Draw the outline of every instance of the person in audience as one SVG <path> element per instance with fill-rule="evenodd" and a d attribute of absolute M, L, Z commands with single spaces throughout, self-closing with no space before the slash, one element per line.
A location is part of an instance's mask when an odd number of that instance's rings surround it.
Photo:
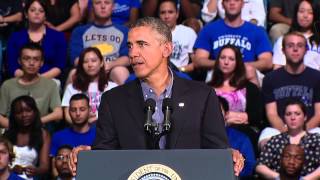
<path fill-rule="evenodd" d="M 113 88 L 118 85 L 113 82 L 109 81 L 109 79 L 104 70 L 104 62 L 103 57 L 98 49 L 94 47 L 89 47 L 84 49 L 79 58 L 79 62 L 76 69 L 76 72 L 73 78 L 72 84 L 68 84 L 64 93 L 62 101 L 62 106 L 64 109 L 65 118 L 67 122 L 72 123 L 69 112 L 69 102 L 72 95 L 79 93 L 84 93 L 89 97 L 90 101 L 90 115 L 89 122 L 92 123 L 96 121 L 98 116 L 98 109 L 102 93 Z"/>
<path fill-rule="evenodd" d="M 240 178 L 251 177 L 253 174 L 256 163 L 256 160 L 253 146 L 250 140 L 246 135 L 239 131 L 233 128 L 228 126 L 226 121 L 226 130 L 229 142 L 232 148 L 240 151 L 240 153 L 244 156 L 245 160 L 244 168 L 241 172 L 240 174 Z M 221 107 L 223 116 L 226 117 L 229 113 L 229 107 L 228 103 L 226 99 L 220 96 L 218 96 L 220 105 Z"/>
<path fill-rule="evenodd" d="M 27 20 L 27 27 L 17 32 L 12 33 L 9 39 L 8 44 L 7 51 L 8 69 L 10 76 L 20 77 L 24 74 L 19 64 L 19 52 L 24 45 L 28 43 L 37 43 L 43 48 L 44 54 L 44 58 L 43 65 L 40 70 L 41 76 L 48 78 L 58 78 L 62 71 L 65 67 L 67 55 L 67 43 L 63 33 L 50 28 L 46 27 L 45 23 L 47 12 L 46 6 L 43 1 L 39 0 L 29 0 L 26 4 L 25 9 L 25 13 Z"/>
<path fill-rule="evenodd" d="M 72 29 L 80 22 L 81 18 L 80 10 L 78 2 L 78 0 L 66 0 L 68 1 L 62 0 L 45 0 L 47 11 L 45 24 L 49 27 L 58 31 L 63 32 L 71 32 Z"/>
<path fill-rule="evenodd" d="M 198 18 L 200 15 L 202 4 L 202 0 L 180 0 L 178 1 L 177 2 L 177 6 L 179 10 L 179 18 L 178 22 L 181 23 L 186 20 L 190 18 Z M 157 11 L 161 0 L 143 0 L 142 3 L 142 13 L 143 17 L 151 16 L 152 17 L 156 17 L 158 12 Z"/>
<path fill-rule="evenodd" d="M 54 157 L 55 161 L 55 166 L 57 170 L 58 173 L 57 180 L 75 180 L 75 177 L 73 177 L 68 165 L 69 156 L 72 150 L 72 147 L 68 145 L 62 145 L 64 146 L 60 146 L 57 152 L 57 155 Z"/>
<path fill-rule="evenodd" d="M 280 158 L 285 146 L 289 144 L 295 144 L 299 145 L 304 148 L 305 159 L 301 173 L 304 179 L 312 179 L 319 176 L 320 168 L 320 158 L 319 154 L 320 150 L 320 134 L 316 133 L 310 133 L 305 129 L 307 118 L 307 110 L 305 105 L 300 100 L 290 99 L 285 106 L 284 113 L 284 122 L 288 130 L 272 137 L 263 148 L 261 152 L 258 160 L 258 164 L 256 168 L 256 172 L 263 177 L 267 179 L 273 179 L 278 177 L 279 175 L 281 164 Z"/>
<path fill-rule="evenodd" d="M 12 168 L 15 173 L 19 174 L 19 176 L 25 179 L 32 179 L 36 176 L 43 175 L 48 172 L 49 168 L 49 158 L 50 138 L 49 134 L 46 130 L 42 128 L 41 117 L 35 101 L 31 96 L 23 95 L 25 96 L 20 96 L 14 99 L 11 104 L 11 110 L 9 118 L 9 127 L 4 136 L 10 140 L 14 146 L 14 151 L 16 156 L 12 164 Z"/>
<path fill-rule="evenodd" d="M 139 16 L 139 9 L 141 8 L 141 4 L 140 0 L 114 0 L 115 5 L 113 9 L 112 16 L 112 22 L 116 24 L 121 24 L 125 25 L 129 27 L 130 25 L 135 23 Z"/>
<path fill-rule="evenodd" d="M 241 12 L 241 18 L 246 21 L 253 23 L 259 26 L 265 27 L 266 23 L 266 13 L 264 5 L 263 0 L 246 0 L 245 2 L 244 0 L 244 5 Z M 201 16 L 203 20 L 207 23 L 211 22 L 212 21 L 218 16 L 221 18 L 225 18 L 225 11 L 222 5 L 222 0 L 204 0 L 204 3 L 201 12 Z"/>
<path fill-rule="evenodd" d="M 72 33 L 70 41 L 70 57 L 73 64 L 76 65 L 78 64 L 79 57 L 83 49 L 90 47 L 97 47 L 100 51 L 104 58 L 104 64 L 105 72 L 110 74 L 110 79 L 118 84 L 123 84 L 128 77 L 129 76 L 129 72 L 126 66 L 130 65 L 129 64 L 128 52 L 127 43 L 127 37 L 128 29 L 124 26 L 116 24 L 113 24 L 111 18 L 112 10 L 114 7 L 114 0 L 93 0 L 92 3 L 93 6 L 94 20 L 93 24 L 88 24 L 81 26 L 75 28 Z M 68 83 L 72 82 L 71 81 L 71 77 L 75 74 L 75 70 L 72 70 L 69 75 Z"/>
<path fill-rule="evenodd" d="M 15 158 L 15 154 L 13 150 L 13 147 L 10 141 L 6 138 L 2 136 L 0 136 L 0 179 L 3 180 L 23 180 L 23 178 L 19 177 L 15 172 L 11 172 L 9 167 L 14 159 Z"/>
<path fill-rule="evenodd" d="M 317 30 L 318 28 L 315 23 L 318 22 L 319 17 L 316 16 L 316 11 L 317 11 L 313 5 L 311 0 L 301 0 L 296 6 L 295 8 L 292 25 L 291 26 L 289 32 L 296 31 L 300 32 L 304 35 L 307 40 L 307 51 L 304 57 L 304 64 L 309 67 L 320 70 L 320 49 L 319 45 L 320 41 L 320 35 Z M 274 45 L 273 52 L 273 59 L 274 69 L 278 69 L 286 64 L 286 58 L 282 50 L 283 35 L 277 39 Z"/>
<path fill-rule="evenodd" d="M 17 28 L 18 28 L 23 19 L 23 10 L 21 0 L 14 0 L 16 1 L 8 0 L 4 0 L 0 1 L 0 82 L 1 84 L 3 78 L 2 77 L 3 73 L 2 70 L 4 66 L 3 65 L 3 52 L 7 45 L 7 41 L 10 34 Z"/>
<path fill-rule="evenodd" d="M 96 129 L 94 125 L 90 125 L 89 120 L 90 116 L 90 112 L 89 99 L 85 94 L 76 94 L 71 97 L 70 101 L 70 105 L 69 112 L 71 119 L 72 123 L 70 127 L 64 129 L 57 132 L 53 135 L 50 153 L 52 157 L 56 156 L 59 148 L 64 145 L 70 145 L 71 147 L 75 147 L 81 145 L 92 145 L 95 138 Z M 55 160 L 53 157 L 52 166 L 54 176 L 58 175 L 55 165 Z"/>
<path fill-rule="evenodd" d="M 193 46 L 197 36 L 193 29 L 190 28 L 181 24 L 177 25 L 177 22 L 179 15 L 176 2 L 175 0 L 161 0 L 159 6 L 159 15 L 160 19 L 164 22 L 170 27 L 172 34 L 173 47 L 173 51 L 170 57 L 170 61 L 182 72 L 189 72 L 193 71 L 193 64 L 191 60 L 193 56 Z"/>
<path fill-rule="evenodd" d="M 44 56 L 43 51 L 39 44 L 35 43 L 28 43 L 21 48 L 20 53 L 19 63 L 21 67 L 22 72 L 22 76 L 10 79 L 5 81 L 2 85 L 0 89 L 0 126 L 8 129 L 9 123 L 8 117 L 11 111 L 10 106 L 11 102 L 17 97 L 23 95 L 30 95 L 36 100 L 38 109 L 39 109 L 40 113 L 41 122 L 44 124 L 61 120 L 63 116 L 63 112 L 61 106 L 61 102 L 58 87 L 56 83 L 52 80 L 44 77 L 39 74 L 40 69 L 44 63 Z"/>
<path fill-rule="evenodd" d="M 244 4 L 244 0 L 223 0 L 222 4 L 225 10 L 225 18 L 215 21 L 204 26 L 200 32 L 194 46 L 196 48 L 194 62 L 195 68 L 201 68 L 212 69 L 215 63 L 215 61 L 220 50 L 224 45 L 231 44 L 236 46 L 241 49 L 246 68 L 246 75 L 249 80 L 259 86 L 259 82 L 257 77 L 256 70 L 265 71 L 272 68 L 272 49 L 267 35 L 264 29 L 253 24 L 245 21 L 241 17 L 241 10 Z"/>
<path fill-rule="evenodd" d="M 277 39 L 281 36 L 285 34 L 289 31 L 290 27 L 292 24 L 292 19 L 294 15 L 294 7 L 298 4 L 300 0 L 269 0 L 269 22 L 273 23 L 269 31 L 269 33 L 272 43 L 276 42 Z"/>
<path fill-rule="evenodd" d="M 300 180 L 302 179 L 300 175 L 303 167 L 305 157 L 304 154 L 304 149 L 298 145 L 294 144 L 289 144 L 285 146 L 281 155 L 280 163 L 279 178 L 276 179 L 279 180 Z"/>
<path fill-rule="evenodd" d="M 222 46 L 220 53 L 218 54 L 216 62 L 213 69 L 213 75 L 211 80 L 208 84 L 214 88 L 217 95 L 222 97 L 226 99 L 229 106 L 229 110 L 225 117 L 226 125 L 241 131 L 251 138 L 252 143 L 256 145 L 258 141 L 258 137 L 263 124 L 263 104 L 262 95 L 258 87 L 254 84 L 247 80 L 245 73 L 245 66 L 242 60 L 242 55 L 239 48 L 233 45 L 228 45 Z"/>
<path fill-rule="evenodd" d="M 306 52 L 307 44 L 306 38 L 300 32 L 290 32 L 284 36 L 282 46 L 283 44 L 283 51 L 286 57 L 286 64 L 285 66 L 267 74 L 264 79 L 262 89 L 264 95 L 266 114 L 271 127 L 263 130 L 259 138 L 259 146 L 262 147 L 270 137 L 281 132 L 286 132 L 288 128 L 283 119 L 284 115 L 285 104 L 288 99 L 295 98 L 299 99 L 304 103 L 307 108 L 307 113 L 305 114 L 307 118 L 306 126 L 306 130 L 319 130 L 317 128 L 320 124 L 320 72 L 304 65 L 303 60 Z"/>

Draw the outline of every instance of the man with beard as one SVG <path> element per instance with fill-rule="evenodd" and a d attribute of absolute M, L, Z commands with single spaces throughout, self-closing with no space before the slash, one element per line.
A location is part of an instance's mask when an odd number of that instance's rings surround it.
<path fill-rule="evenodd" d="M 286 58 L 286 65 L 266 75 L 263 82 L 262 90 L 264 95 L 266 114 L 269 122 L 272 128 L 266 128 L 261 134 L 259 140 L 259 145 L 261 148 L 271 136 L 288 131 L 283 120 L 285 104 L 286 104 L 287 100 L 293 98 L 301 100 L 307 108 L 307 119 L 306 126 L 307 130 L 316 130 L 320 123 L 320 72 L 317 71 L 305 66 L 303 62 L 307 47 L 307 42 L 304 36 L 298 32 L 290 32 L 284 36 L 282 47 Z"/>
<path fill-rule="evenodd" d="M 68 145 L 64 145 L 64 146 L 59 147 L 57 155 L 55 157 L 55 164 L 58 174 L 57 180 L 74 180 L 75 178 L 73 177 L 69 168 L 68 165 L 69 154 L 71 153 L 72 149 L 72 147 Z"/>
<path fill-rule="evenodd" d="M 66 145 L 70 145 L 71 147 L 75 147 L 81 145 L 86 145 L 91 146 L 95 138 L 96 130 L 95 125 L 90 125 L 88 121 L 90 109 L 88 97 L 84 94 L 76 94 L 71 97 L 69 111 L 72 122 L 72 126 L 57 132 L 53 135 L 50 153 L 51 156 L 55 156 L 60 146 Z M 57 175 L 56 171 L 54 169 L 52 174 Z M 53 158 L 53 165 L 55 164 Z"/>

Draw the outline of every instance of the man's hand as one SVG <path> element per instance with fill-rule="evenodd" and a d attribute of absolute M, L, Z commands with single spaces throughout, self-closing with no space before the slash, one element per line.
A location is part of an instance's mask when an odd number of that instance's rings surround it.
<path fill-rule="evenodd" d="M 80 146 L 73 148 L 73 149 L 69 156 L 69 162 L 68 160 L 69 169 L 70 169 L 73 176 L 76 176 L 77 160 L 78 153 L 81 151 L 90 150 L 91 150 L 91 146 L 80 145 Z"/>
<path fill-rule="evenodd" d="M 244 163 L 245 159 L 244 158 L 240 152 L 238 150 L 232 149 L 232 157 L 234 164 L 234 171 L 236 176 L 239 176 L 240 173 L 244 167 Z"/>

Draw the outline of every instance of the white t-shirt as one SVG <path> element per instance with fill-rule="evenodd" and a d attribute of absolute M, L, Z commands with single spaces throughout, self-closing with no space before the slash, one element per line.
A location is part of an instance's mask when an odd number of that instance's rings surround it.
<path fill-rule="evenodd" d="M 171 55 L 170 60 L 176 67 L 181 67 L 187 65 L 189 62 L 189 53 L 193 53 L 193 46 L 197 37 L 197 35 L 194 31 L 194 30 L 189 27 L 182 25 L 177 25 L 173 31 L 172 31 L 173 51 Z"/>
<path fill-rule="evenodd" d="M 74 88 L 72 84 L 69 84 L 66 89 L 63 96 L 62 103 L 61 107 L 69 107 L 69 102 L 71 98 L 74 94 L 81 93 L 85 93 L 88 97 L 90 102 L 89 103 L 91 108 L 91 112 L 95 113 L 98 118 L 98 108 L 100 104 L 102 92 L 101 93 L 98 89 L 98 84 L 97 82 L 93 82 L 89 84 L 89 87 L 87 92 L 83 92 Z M 108 84 L 104 90 L 104 92 L 109 90 L 119 85 L 116 84 L 116 83 L 109 81 Z"/>
<path fill-rule="evenodd" d="M 304 57 L 304 64 L 309 67 L 318 70 L 320 70 L 320 51 L 319 47 L 313 46 L 308 42 L 308 49 Z M 278 39 L 275 43 L 273 49 L 273 60 L 272 58 L 273 64 L 280 65 L 286 65 L 286 58 L 282 50 L 282 46 L 283 36 L 282 36 L 278 38 Z M 305 35 L 305 36 L 308 40 L 309 37 Z"/>

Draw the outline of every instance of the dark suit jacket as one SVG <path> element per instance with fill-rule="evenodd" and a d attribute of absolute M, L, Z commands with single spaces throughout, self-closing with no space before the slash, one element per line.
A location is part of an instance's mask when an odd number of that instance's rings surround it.
<path fill-rule="evenodd" d="M 211 148 L 227 148 L 229 147 L 223 119 L 218 100 L 213 89 L 203 83 L 182 79 L 176 76 L 174 78 L 172 92 L 173 112 L 171 118 L 171 132 L 167 137 L 166 144 L 168 149 L 188 149 Z M 148 149 L 147 142 L 147 136 L 144 130 L 145 117 L 144 108 L 144 100 L 141 87 L 139 80 L 135 80 L 126 84 L 113 89 L 104 93 L 102 97 L 99 109 L 99 117 L 97 123 L 97 132 L 94 144 L 92 149 Z"/>

